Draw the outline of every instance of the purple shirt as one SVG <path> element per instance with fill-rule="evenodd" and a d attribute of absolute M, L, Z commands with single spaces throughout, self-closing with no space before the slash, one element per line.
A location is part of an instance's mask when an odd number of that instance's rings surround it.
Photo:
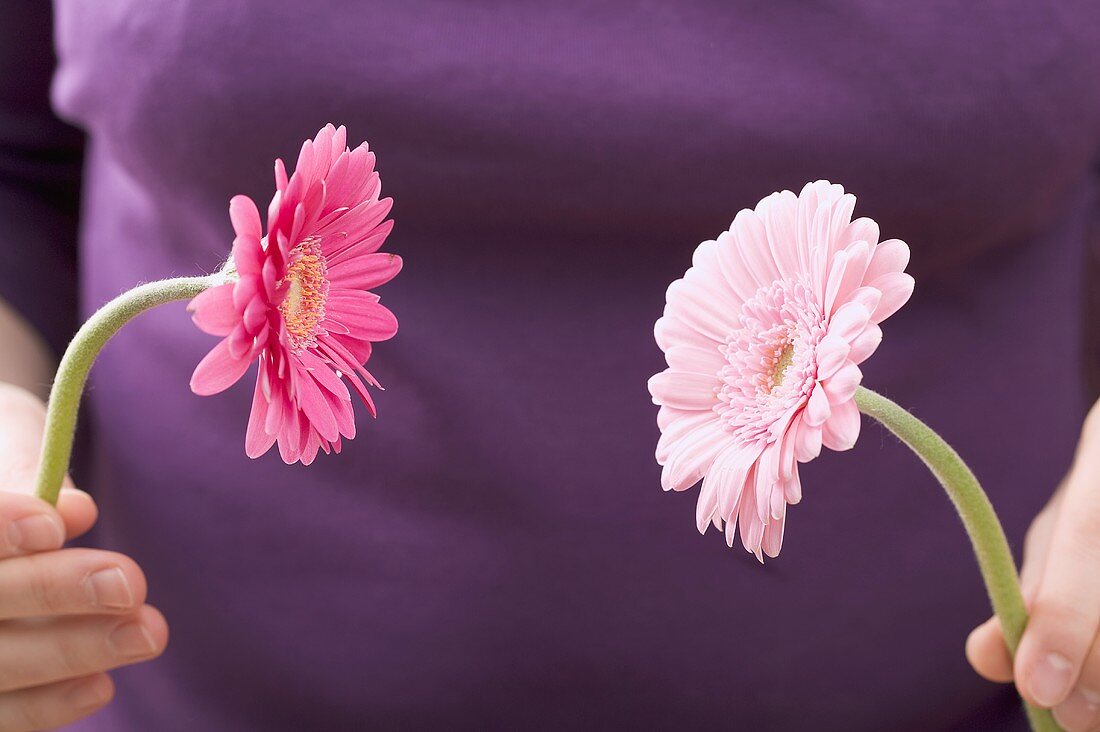
<path fill-rule="evenodd" d="M 375 148 L 397 226 L 386 248 L 405 257 L 405 271 L 379 292 L 402 321 L 397 339 L 377 346 L 370 368 L 384 384 L 377 423 L 360 413 L 360 436 L 310 468 L 284 466 L 274 452 L 252 462 L 242 452 L 251 386 L 206 399 L 188 392 L 189 373 L 216 340 L 197 331 L 181 305 L 167 305 L 127 326 L 98 361 L 87 400 L 89 463 L 76 477 L 101 503 L 96 545 L 131 553 L 149 574 L 151 600 L 168 616 L 173 638 L 163 659 L 117 673 L 119 697 L 80 730 L 666 728 L 947 730 L 1024 728 L 1014 691 L 979 680 L 962 657 L 965 634 L 990 611 L 966 537 L 941 491 L 916 458 L 871 423 L 852 453 L 827 453 L 803 470 L 804 501 L 790 512 L 782 557 L 765 565 L 694 528 L 695 491 L 663 495 L 653 451 L 658 432 L 645 383 L 664 363 L 651 335 L 667 284 L 687 268 L 693 248 L 767 193 L 825 176 L 858 195 L 857 211 L 913 247 L 914 299 L 890 321 L 864 379 L 940 429 L 982 478 L 1015 546 L 1067 467 L 1086 400 L 1082 370 L 1083 263 L 1096 241 L 1100 106 L 1100 13 L 1093 2 L 860 4 L 333 2 L 330 8 L 270 0 L 177 3 L 166 0 L 57 1 L 54 103 L 59 114 L 86 131 L 78 293 L 85 313 L 139 281 L 213 270 L 231 245 L 227 200 L 238 192 L 269 201 L 273 157 L 293 158 L 301 141 L 332 120 Z M 65 245 L 39 210 L 16 204 L 29 174 L 8 177 L 0 201 L 19 237 L 3 237 L 2 293 L 54 335 L 70 327 L 61 315 L 38 311 L 43 287 L 63 290 Z"/>

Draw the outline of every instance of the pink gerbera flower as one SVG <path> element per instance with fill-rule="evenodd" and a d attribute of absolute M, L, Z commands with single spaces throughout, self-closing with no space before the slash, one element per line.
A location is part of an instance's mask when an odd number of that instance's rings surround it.
<path fill-rule="evenodd" d="M 790 190 L 770 195 L 752 209 L 739 212 L 728 231 L 696 248 L 691 268 L 668 288 L 666 307 L 654 330 L 669 367 L 648 381 L 662 433 L 656 451 L 665 490 L 684 490 L 703 479 L 697 505 L 697 526 L 702 533 L 713 523 L 732 547 L 738 525 L 742 545 L 762 560 L 761 552 L 777 557 L 782 544 L 787 504 L 799 503 L 802 493 L 797 464 L 815 459 L 823 445 L 835 450 L 850 450 L 859 435 L 860 415 L 853 398 L 863 375 L 858 365 L 872 354 L 883 337 L 878 324 L 902 306 L 912 294 L 914 280 L 904 271 L 909 259 L 908 245 L 897 239 L 880 242 L 878 226 L 868 217 L 850 221 L 856 200 L 840 186 L 821 181 L 806 185 L 797 197 Z"/>
<path fill-rule="evenodd" d="M 398 331 L 396 318 L 370 290 L 394 278 L 403 263 L 397 255 L 377 252 L 392 228 L 392 220 L 385 220 L 393 200 L 379 199 L 380 180 L 366 142 L 351 151 L 346 145 L 346 128 L 328 125 L 303 145 L 294 172 L 288 179 L 282 160 L 275 161 L 276 191 L 268 208 L 268 234 L 263 237 L 259 212 L 251 198 L 236 195 L 230 202 L 230 217 L 236 233 L 227 283 L 205 291 L 190 303 L 194 322 L 205 332 L 225 338 L 198 364 L 191 380 L 192 391 L 203 396 L 220 392 L 240 379 L 254 360 L 260 364 L 245 442 L 246 453 L 254 458 L 265 453 L 277 440 L 283 461 L 311 464 L 319 450 L 340 452 L 341 440 L 356 435 L 349 383 L 373 414 L 377 412 L 365 385 L 380 386 L 363 365 L 371 355 L 372 343 L 390 338 Z"/>

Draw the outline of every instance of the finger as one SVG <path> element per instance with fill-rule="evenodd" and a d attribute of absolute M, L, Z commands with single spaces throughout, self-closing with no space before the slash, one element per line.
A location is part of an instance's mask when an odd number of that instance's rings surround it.
<path fill-rule="evenodd" d="M 7 732 L 31 732 L 35 730 L 54 729 L 74 722 L 105 706 L 114 696 L 115 687 L 109 676 L 103 672 L 86 677 L 7 693 L 0 695 L 0 730 Z"/>
<path fill-rule="evenodd" d="M 98 510 L 93 499 L 86 493 L 74 488 L 66 488 L 61 491 L 57 507 L 51 506 L 46 502 L 25 493 L 0 491 L 0 558 L 37 551 L 46 551 L 59 548 L 65 539 L 71 539 L 81 535 L 91 528 L 98 516 Z"/>
<path fill-rule="evenodd" d="M 1018 650 L 1014 669 L 1018 687 L 1025 699 L 1041 707 L 1052 707 L 1064 701 L 1076 681 L 1100 625 L 1100 583 L 1095 580 L 1100 564 L 1100 466 L 1092 450 L 1080 450 L 1067 482 L 1050 544 L 1041 582 L 1035 594 L 1029 621 Z"/>
<path fill-rule="evenodd" d="M 42 438 L 45 426 L 46 407 L 37 397 L 24 390 L 11 385 L 0 383 L 0 437 L 0 490 L 29 494 L 33 492 L 36 477 Z M 62 487 L 74 487 L 71 478 L 67 475 L 62 482 Z"/>
<path fill-rule="evenodd" d="M 13 558 L 0 562 L 0 620 L 19 618 L 83 614 L 121 614 L 131 612 L 144 603 L 147 589 L 146 581 L 142 571 L 132 559 L 118 553 L 88 549 L 68 549 Z"/>
<path fill-rule="evenodd" d="M 35 396 L 21 389 L 4 384 L 0 388 L 0 448 L 0 490 L 30 492 L 36 474 L 42 435 L 44 430 L 46 410 L 44 404 Z"/>
<path fill-rule="evenodd" d="M 7 658 L 19 659 L 19 664 L 0 664 L 0 692 L 21 689 L 83 676 L 151 659 L 162 653 L 167 642 L 168 630 L 166 622 L 160 612 L 146 604 L 136 613 L 122 618 L 106 616 L 68 617 L 43 622 L 9 621 L 0 626 L 0 645 Z"/>
<path fill-rule="evenodd" d="M 974 629 L 966 640 L 966 657 L 976 672 L 985 679 L 999 683 L 1006 683 L 1013 679 L 1013 663 L 998 619 L 994 616 Z"/>
<path fill-rule="evenodd" d="M 64 520 L 55 508 L 42 500 L 30 495 L 5 491 L 0 491 L 0 559 L 27 553 L 54 550 L 61 547 L 65 539 L 66 529 Z"/>
<path fill-rule="evenodd" d="M 92 497 L 84 491 L 71 487 L 67 487 L 62 489 L 58 499 L 57 510 L 65 523 L 66 531 L 66 538 L 70 540 L 82 535 L 92 527 L 98 518 L 98 509 Z"/>
<path fill-rule="evenodd" d="M 1033 600 L 1042 579 L 1042 574 L 1049 551 L 1050 541 L 1058 514 L 1062 496 L 1065 492 L 1060 488 L 1033 521 L 1027 532 L 1025 539 L 1023 561 L 1020 580 L 1022 594 L 1029 605 Z"/>
<path fill-rule="evenodd" d="M 1094 643 L 1082 668 L 1077 684 L 1066 700 L 1054 708 L 1054 717 L 1067 732 L 1082 732 L 1088 730 L 1100 729 L 1100 643 Z"/>

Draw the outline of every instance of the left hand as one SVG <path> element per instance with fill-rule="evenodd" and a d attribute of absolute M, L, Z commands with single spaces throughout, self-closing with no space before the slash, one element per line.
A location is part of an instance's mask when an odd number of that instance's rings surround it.
<path fill-rule="evenodd" d="M 995 617 L 976 627 L 966 642 L 966 656 L 979 675 L 996 682 L 1015 681 L 1021 695 L 1033 705 L 1052 709 L 1057 722 L 1069 732 L 1100 731 L 1100 639 L 1096 638 L 1100 624 L 1100 402 L 1096 403 L 1087 417 L 1071 470 L 1054 496 L 1033 522 L 1026 537 L 1021 582 L 1030 617 L 1014 661 L 1009 655 L 999 623 Z"/>

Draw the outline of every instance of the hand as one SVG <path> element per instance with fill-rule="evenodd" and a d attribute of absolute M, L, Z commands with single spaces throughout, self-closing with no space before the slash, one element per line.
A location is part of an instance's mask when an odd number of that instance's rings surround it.
<path fill-rule="evenodd" d="M 56 728 L 84 717 L 110 702 L 114 689 L 106 670 L 151 659 L 163 652 L 169 632 L 162 614 L 145 604 L 146 584 L 142 571 L 132 559 L 117 553 L 90 549 L 61 549 L 63 542 L 87 531 L 97 519 L 97 508 L 89 495 L 68 485 L 63 489 L 56 509 L 31 495 L 45 412 L 41 401 L 21 389 L 0 383 L 0 732 Z"/>
<path fill-rule="evenodd" d="M 1100 623 L 1100 402 L 1096 403 L 1086 420 L 1073 466 L 1056 494 L 1034 521 L 1026 538 L 1021 583 L 1031 616 L 1013 663 L 1008 653 L 999 623 L 994 617 L 974 630 L 966 642 L 967 658 L 978 673 L 989 680 L 1001 682 L 1015 681 L 1022 696 L 1035 705 L 1053 709 L 1055 720 L 1069 732 L 1100 730 L 1100 643 L 1096 637 Z"/>

